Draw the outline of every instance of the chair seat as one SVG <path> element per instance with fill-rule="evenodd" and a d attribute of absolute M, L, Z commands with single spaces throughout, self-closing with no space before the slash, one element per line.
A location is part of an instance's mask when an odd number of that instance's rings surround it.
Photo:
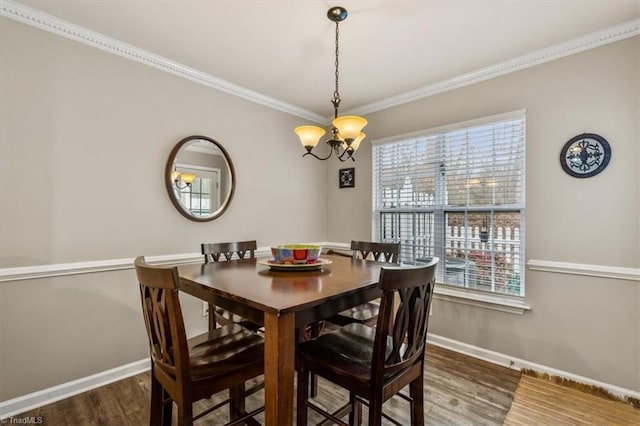
<path fill-rule="evenodd" d="M 209 380 L 222 375 L 227 376 L 237 371 L 261 370 L 264 362 L 264 341 L 262 337 L 236 324 L 230 324 L 217 328 L 210 332 L 196 336 L 188 340 L 192 379 L 193 381 Z"/>
<path fill-rule="evenodd" d="M 355 321 L 362 323 L 365 323 L 373 318 L 378 316 L 379 312 L 380 305 L 378 301 L 371 301 L 366 303 L 341 312 L 338 315 L 350 318 Z"/>
<path fill-rule="evenodd" d="M 377 319 L 380 305 L 378 301 L 371 301 L 361 305 L 348 309 L 330 317 L 326 320 L 330 323 L 340 326 L 344 326 L 353 323 L 357 323 L 364 324 L 370 327 L 376 327 Z"/>
<path fill-rule="evenodd" d="M 357 323 L 352 323 L 329 333 L 324 334 L 315 339 L 299 344 L 297 348 L 297 354 L 303 358 L 312 371 L 322 375 L 323 373 L 313 366 L 320 366 L 333 374 L 355 380 L 364 384 L 370 382 L 374 343 L 376 329 Z M 387 355 L 391 352 L 390 345 L 387 345 Z"/>

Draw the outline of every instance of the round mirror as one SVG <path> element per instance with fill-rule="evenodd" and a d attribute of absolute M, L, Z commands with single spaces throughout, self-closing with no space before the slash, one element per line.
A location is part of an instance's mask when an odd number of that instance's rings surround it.
<path fill-rule="evenodd" d="M 165 169 L 165 182 L 170 199 L 179 212 L 188 219 L 201 222 L 213 220 L 223 214 L 230 204 L 235 188 L 235 172 L 230 157 L 224 148 L 219 143 L 212 139 L 204 136 L 190 136 L 183 139 L 175 146 L 170 155 Z"/>

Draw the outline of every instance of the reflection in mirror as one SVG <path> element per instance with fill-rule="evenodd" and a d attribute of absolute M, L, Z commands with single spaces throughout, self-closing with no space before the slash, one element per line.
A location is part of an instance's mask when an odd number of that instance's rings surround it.
<path fill-rule="evenodd" d="M 234 168 L 226 151 L 220 144 L 212 139 L 202 136 L 190 136 L 179 142 L 173 150 L 167 163 L 165 175 L 166 185 L 171 200 L 178 211 L 190 220 L 199 221 L 207 221 L 212 220 L 224 213 L 232 198 L 235 186 Z"/>

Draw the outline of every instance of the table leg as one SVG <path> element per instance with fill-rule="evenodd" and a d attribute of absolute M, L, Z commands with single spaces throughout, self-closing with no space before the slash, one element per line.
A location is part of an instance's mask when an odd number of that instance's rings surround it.
<path fill-rule="evenodd" d="M 293 420 L 293 394 L 295 343 L 295 328 L 294 313 L 279 315 L 265 312 L 264 320 L 265 328 L 265 417 L 267 426 L 282 426 L 291 425 Z"/>

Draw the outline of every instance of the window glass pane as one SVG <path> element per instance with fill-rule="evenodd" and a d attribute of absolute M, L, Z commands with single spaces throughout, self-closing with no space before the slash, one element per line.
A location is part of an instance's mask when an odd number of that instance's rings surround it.
<path fill-rule="evenodd" d="M 201 181 L 201 191 L 199 192 L 208 193 L 206 194 L 211 193 L 211 179 L 207 178 L 202 178 Z"/>
<path fill-rule="evenodd" d="M 445 252 L 446 264 L 445 283 L 470 288 L 490 291 L 502 294 L 521 295 L 520 274 L 521 266 L 520 216 L 520 212 L 460 212 L 446 213 Z"/>
<path fill-rule="evenodd" d="M 503 294 L 524 295 L 524 234 L 523 230 L 525 199 L 525 120 L 511 115 L 509 119 L 467 127 L 449 128 L 445 131 L 431 133 L 425 130 L 425 135 L 373 146 L 373 215 L 375 238 L 381 241 L 401 243 L 401 261 L 408 262 L 436 256 L 442 260 L 436 277 L 441 283 Z"/>
<path fill-rule="evenodd" d="M 434 245 L 434 217 L 433 213 L 425 212 L 410 212 L 406 213 L 398 212 L 381 212 L 380 216 L 381 242 L 401 242 L 401 259 L 408 261 L 408 259 L 414 260 L 427 259 L 435 256 Z"/>
<path fill-rule="evenodd" d="M 501 205 L 518 203 L 522 201 L 523 190 L 522 179 L 524 167 L 524 126 L 522 120 L 486 125 L 444 134 L 444 163 L 446 170 L 447 204 L 457 206 Z"/>

